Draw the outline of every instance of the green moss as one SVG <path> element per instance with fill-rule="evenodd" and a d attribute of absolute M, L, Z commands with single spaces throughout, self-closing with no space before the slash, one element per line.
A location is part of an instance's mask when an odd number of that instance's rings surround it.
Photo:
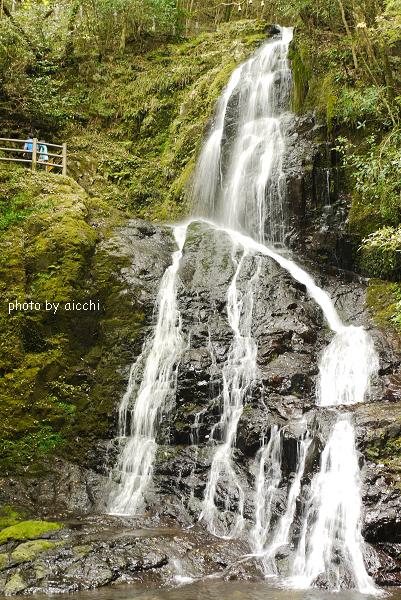
<path fill-rule="evenodd" d="M 9 562 L 9 555 L 5 553 L 1 553 L 0 556 L 0 570 L 2 570 L 8 566 Z"/>
<path fill-rule="evenodd" d="M 36 539 L 41 537 L 45 534 L 59 529 L 63 526 L 59 523 L 55 522 L 38 521 L 32 520 L 30 521 L 23 521 L 15 525 L 6 528 L 0 531 L 0 544 L 5 543 L 9 541 L 28 540 Z"/>
<path fill-rule="evenodd" d="M 366 303 L 372 313 L 373 318 L 377 325 L 382 326 L 389 326 L 401 333 L 401 284 L 374 279 L 369 281 L 369 285 L 367 289 Z"/>
<path fill-rule="evenodd" d="M 401 437 L 391 438 L 381 435 L 379 439 L 376 439 L 374 444 L 367 447 L 365 452 L 368 459 L 374 462 L 384 464 L 389 468 L 389 472 L 393 475 L 395 475 L 394 481 L 399 483 L 399 475 L 401 475 Z"/>
<path fill-rule="evenodd" d="M 17 572 L 13 574 L 7 582 L 4 588 L 4 593 L 7 595 L 13 595 L 17 594 L 21 592 L 29 586 L 24 580 L 21 574 Z"/>
<path fill-rule="evenodd" d="M 9 168 L 6 175 L 0 165 L 0 189 L 6 198 L 11 198 L 21 189 L 26 202 L 33 204 L 34 195 L 41 210 L 33 209 L 17 230 L 9 229 L 0 233 L 0 289 L 3 299 L 0 309 L 0 392 L 2 399 L 2 426 L 0 430 L 0 467 L 5 474 L 18 472 L 44 474 L 44 462 L 55 453 L 83 460 L 86 452 L 97 436 L 105 435 L 110 426 L 113 405 L 121 390 L 120 358 L 114 356 L 102 370 L 107 376 L 100 375 L 95 385 L 92 379 L 94 370 L 106 354 L 101 349 L 101 321 L 109 308 L 115 317 L 126 303 L 126 340 L 135 340 L 143 315 L 133 313 L 131 300 L 120 297 L 111 308 L 105 305 L 119 295 L 123 285 L 115 273 L 120 262 L 102 255 L 96 256 L 97 267 L 93 267 L 93 258 L 99 238 L 99 227 L 92 227 L 92 221 L 104 223 L 102 234 L 107 234 L 107 226 L 118 221 L 119 215 L 105 205 L 104 201 L 88 197 L 84 190 L 72 180 L 45 173 L 33 173 L 20 168 Z M 13 311 L 8 315 L 8 302 L 31 300 L 35 302 L 71 300 L 84 301 L 89 298 L 100 301 L 100 312 L 89 314 L 58 311 L 56 315 L 40 311 Z M 108 334 L 106 343 L 117 347 L 123 340 L 116 342 Z M 121 353 L 121 360 L 130 361 L 126 347 Z M 89 353 L 90 366 L 82 360 Z M 80 373 L 79 382 L 76 376 L 77 369 Z M 116 333 L 120 324 L 115 323 Z M 95 276 L 91 280 L 91 268 Z"/>
<path fill-rule="evenodd" d="M 349 213 L 349 224 L 351 232 L 360 240 L 361 240 L 376 230 L 383 222 L 379 209 L 374 203 L 369 201 L 358 193 L 354 192 L 352 196 L 352 202 Z"/>
<path fill-rule="evenodd" d="M 73 549 L 74 554 L 80 558 L 86 557 L 92 550 L 92 546 L 88 544 L 86 545 L 74 546 Z"/>
<path fill-rule="evenodd" d="M 34 560 L 38 555 L 46 551 L 51 549 L 57 545 L 57 542 L 50 541 L 46 540 L 35 540 L 20 544 L 11 554 L 11 559 L 18 563 L 26 562 Z"/>
<path fill-rule="evenodd" d="M 291 61 L 293 81 L 292 96 L 292 107 L 295 112 L 299 113 L 304 111 L 305 103 L 309 89 L 309 81 L 311 77 L 310 71 L 306 66 L 303 60 L 299 49 L 294 44 L 290 50 L 289 57 Z"/>

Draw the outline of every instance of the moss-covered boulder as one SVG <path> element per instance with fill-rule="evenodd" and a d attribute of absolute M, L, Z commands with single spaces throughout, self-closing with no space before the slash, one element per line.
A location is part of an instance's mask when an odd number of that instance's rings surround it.
<path fill-rule="evenodd" d="M 27 542 L 21 544 L 16 547 L 11 554 L 11 560 L 15 563 L 29 562 L 33 560 L 40 554 L 54 548 L 57 542 L 46 540 L 36 540 Z"/>
<path fill-rule="evenodd" d="M 102 324 L 113 320 L 122 310 L 126 315 L 125 339 L 135 340 L 141 317 L 139 311 L 132 313 L 132 298 L 122 296 L 118 306 L 112 298 L 120 294 L 124 284 L 117 278 L 121 260 L 109 260 L 104 253 L 95 258 L 98 245 L 119 218 L 118 212 L 99 199 L 90 196 L 73 180 L 44 172 L 33 173 L 22 168 L 1 167 L 0 172 L 1 212 L 6 213 L 9 205 L 18 207 L 16 218 L 9 220 L 0 233 L 0 289 L 3 295 L 0 310 L 0 392 L 2 399 L 2 426 L 0 430 L 0 465 L 4 474 L 17 473 L 34 473 L 45 476 L 50 466 L 47 458 L 56 453 L 85 464 L 85 455 L 97 439 L 107 436 L 116 400 L 122 389 L 123 378 L 119 368 L 131 359 L 123 353 L 114 360 L 104 359 L 103 346 L 109 350 L 113 344 Z M 93 302 L 94 310 L 69 310 L 67 305 L 87 306 L 89 301 Z M 96 369 L 103 374 L 94 382 Z M 120 324 L 115 321 L 113 331 L 119 330 Z M 59 308 L 47 309 L 53 303 Z"/>
<path fill-rule="evenodd" d="M 0 544 L 2 544 L 10 541 L 27 540 L 36 540 L 44 535 L 57 530 L 62 527 L 61 523 L 33 520 L 23 521 L 15 525 L 6 528 L 0 531 Z M 28 547 L 26 547 L 21 549 L 21 551 L 28 551 Z"/>
<path fill-rule="evenodd" d="M 28 587 L 28 585 L 21 574 L 15 571 L 8 580 L 4 588 L 4 592 L 7 596 L 11 595 L 15 595 L 20 593 Z"/>

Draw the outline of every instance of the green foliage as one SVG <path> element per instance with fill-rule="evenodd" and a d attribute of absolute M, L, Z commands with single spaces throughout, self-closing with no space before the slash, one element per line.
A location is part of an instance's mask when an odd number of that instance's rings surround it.
<path fill-rule="evenodd" d="M 44 535 L 53 531 L 59 530 L 62 526 L 60 523 L 43 521 L 29 520 L 31 521 L 23 521 L 15 525 L 6 528 L 0 531 L 0 544 L 3 544 L 9 541 L 28 540 L 33 540 L 40 538 Z"/>
<path fill-rule="evenodd" d="M 20 185 L 23 180 L 23 175 L 27 174 L 26 181 L 34 181 L 31 177 L 31 173 L 23 168 L 2 168 L 0 171 L 0 231 L 4 231 L 13 226 L 21 223 L 33 212 L 40 213 L 48 208 L 41 199 L 35 197 L 36 187 L 27 185 Z"/>
<path fill-rule="evenodd" d="M 382 104 L 382 97 L 384 93 L 384 87 L 369 86 L 358 89 L 342 86 L 339 92 L 335 115 L 338 121 L 357 129 L 364 128 L 378 121 L 381 122 L 385 120 L 384 107 Z"/>
<path fill-rule="evenodd" d="M 378 226 L 387 225 L 397 226 L 401 220 L 401 180 L 399 175 L 401 168 L 401 129 L 392 129 L 380 142 L 375 134 L 370 135 L 357 147 L 343 137 L 339 137 L 337 148 L 343 157 L 343 163 L 349 170 L 350 176 L 354 184 L 355 196 L 350 215 L 351 226 L 358 230 L 363 236 L 374 231 Z"/>
<path fill-rule="evenodd" d="M 359 249 L 360 255 L 360 262 L 363 269 L 367 274 L 385 279 L 397 279 L 401 278 L 401 228 L 386 227 L 376 231 L 363 240 L 362 244 Z"/>
<path fill-rule="evenodd" d="M 72 173 L 80 175 L 84 172 L 90 183 L 91 192 L 95 191 L 108 201 L 148 219 L 169 220 L 181 217 L 187 211 L 186 194 L 207 121 L 210 117 L 223 87 L 227 82 L 237 62 L 249 56 L 256 44 L 266 37 L 263 23 L 251 21 L 221 26 L 217 33 L 201 35 L 193 40 L 179 44 L 167 44 L 143 55 L 118 59 L 112 64 L 97 66 L 97 77 L 87 85 L 87 99 L 78 107 L 87 122 L 84 132 L 71 127 L 74 134 L 69 143 L 77 149 L 70 166 Z"/>

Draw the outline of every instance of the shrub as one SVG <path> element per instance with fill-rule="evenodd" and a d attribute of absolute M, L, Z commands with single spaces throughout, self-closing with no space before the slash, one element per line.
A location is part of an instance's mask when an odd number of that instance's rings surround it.
<path fill-rule="evenodd" d="M 385 227 L 376 231 L 363 240 L 359 249 L 361 266 L 368 275 L 393 280 L 400 278 L 401 274 L 401 228 Z"/>

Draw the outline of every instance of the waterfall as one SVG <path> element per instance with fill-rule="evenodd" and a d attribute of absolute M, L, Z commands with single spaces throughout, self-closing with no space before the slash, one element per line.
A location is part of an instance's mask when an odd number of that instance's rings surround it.
<path fill-rule="evenodd" d="M 363 557 L 361 482 L 352 417 L 336 408 L 363 402 L 369 391 L 370 379 L 378 369 L 378 359 L 371 339 L 363 328 L 343 324 L 330 297 L 305 270 L 274 247 L 284 245 L 287 225 L 287 185 L 284 165 L 287 125 L 294 117 L 288 110 L 292 75 L 287 55 L 293 29 L 283 28 L 280 35 L 265 43 L 253 57 L 234 71 L 219 101 L 213 123 L 198 160 L 193 189 L 193 199 L 198 216 L 173 229 L 178 248 L 162 278 L 156 304 L 157 320 L 152 337 L 145 342 L 141 355 L 131 368 L 129 383 L 119 409 L 119 432 L 121 451 L 113 476 L 120 482 L 109 497 L 109 511 L 116 514 L 134 514 L 142 509 L 150 485 L 157 446 L 156 437 L 159 420 L 174 404 L 177 368 L 183 348 L 183 336 L 177 302 L 177 278 L 188 226 L 199 219 L 224 235 L 231 242 L 234 273 L 227 291 L 227 320 L 231 333 L 231 343 L 221 372 L 220 417 L 211 430 L 209 444 L 211 461 L 199 518 L 214 535 L 225 538 L 246 537 L 266 576 L 280 575 L 276 558 L 284 549 L 289 555 L 288 585 L 298 588 L 324 584 L 333 589 L 347 587 L 374 594 L 374 584 L 366 572 Z M 238 425 L 257 376 L 257 345 L 252 336 L 253 309 L 263 257 L 269 257 L 305 287 L 310 297 L 317 303 L 334 335 L 320 360 L 316 399 L 316 418 L 329 407 L 335 418 L 322 453 L 318 472 L 312 474 L 309 489 L 304 476 L 314 433 L 303 419 L 291 424 L 292 431 L 298 426 L 296 467 L 290 484 L 283 475 L 283 443 L 285 428 L 267 424 L 269 432 L 255 458 L 254 520 L 250 527 L 245 518 L 246 484 L 234 461 Z M 191 443 L 196 446 L 201 409 L 192 427 Z M 283 497 L 286 502 L 278 516 Z"/>
<path fill-rule="evenodd" d="M 330 206 L 331 202 L 331 193 L 330 174 L 330 169 L 327 168 L 326 171 L 326 193 L 325 204 L 328 206 Z"/>
<path fill-rule="evenodd" d="M 334 407 L 362 402 L 369 391 L 369 383 L 379 364 L 371 339 L 363 328 L 343 324 L 328 294 L 316 285 L 311 276 L 293 261 L 268 247 L 284 244 L 286 228 L 286 179 L 282 164 L 286 150 L 286 122 L 293 117 L 288 112 L 291 73 L 288 61 L 288 48 L 292 38 L 292 29 L 282 28 L 280 38 L 266 44 L 248 61 L 235 71 L 220 101 L 212 129 L 203 147 L 195 175 L 194 198 L 197 212 L 206 222 L 230 236 L 234 248 L 242 247 L 245 254 L 260 254 L 272 258 L 295 279 L 306 286 L 307 291 L 320 307 L 329 326 L 335 335 L 321 357 L 316 402 L 317 407 Z M 319 471 L 313 476 L 288 583 L 295 587 L 310 587 L 323 581 L 331 588 L 348 587 L 371 593 L 376 591 L 365 567 L 363 557 L 361 485 L 354 431 L 350 415 L 338 415 L 321 456 Z M 273 520 L 273 512 L 282 487 L 282 431 L 272 425 L 268 444 L 263 443 L 256 457 L 255 520 L 249 534 L 251 549 L 260 560 L 266 575 L 278 574 L 275 558 L 280 549 L 294 542 L 292 530 L 302 486 L 307 457 L 313 434 L 307 430 L 299 437 L 296 473 L 288 490 L 286 509 L 279 519 Z M 232 361 L 234 354 L 240 347 L 241 310 L 237 306 L 234 319 L 232 296 L 238 301 L 236 286 L 242 264 L 241 258 L 229 289 L 227 306 L 228 318 L 234 337 L 225 369 L 232 374 L 228 382 L 223 369 L 223 383 L 228 398 L 223 407 L 219 427 L 226 430 L 222 442 L 215 452 L 207 482 L 201 517 L 206 520 L 209 530 L 218 535 L 228 535 L 216 526 L 217 509 L 215 501 L 219 477 L 231 492 L 235 487 L 239 505 L 234 509 L 226 499 L 223 513 L 232 510 L 234 522 L 231 526 L 230 535 L 238 534 L 243 528 L 244 493 L 231 461 L 232 449 L 245 395 L 250 385 L 251 370 L 248 377 L 239 376 L 240 363 Z M 240 386 L 233 400 L 229 392 L 234 377 Z M 250 328 L 250 312 L 242 316 Z M 256 354 L 256 343 L 249 342 Z"/>
<path fill-rule="evenodd" d="M 197 166 L 193 194 L 196 210 L 199 215 L 211 218 L 235 230 L 241 230 L 261 242 L 266 239 L 273 243 L 283 243 L 285 234 L 285 217 L 286 183 L 283 168 L 283 160 L 285 149 L 285 112 L 288 108 L 291 86 L 291 72 L 288 60 L 288 48 L 292 38 L 292 28 L 283 28 L 280 38 L 270 41 L 261 47 L 252 58 L 236 69 L 224 91 L 216 112 L 215 124 L 203 147 Z M 233 115 L 235 119 L 235 130 L 233 133 L 230 121 Z"/>
<path fill-rule="evenodd" d="M 293 568 L 293 576 L 289 582 L 296 588 L 308 588 L 318 581 L 324 582 L 330 589 L 337 590 L 344 586 L 357 589 L 363 593 L 375 593 L 375 587 L 365 568 L 363 556 L 363 541 L 361 533 L 361 513 L 362 509 L 360 472 L 355 444 L 354 429 L 347 414 L 339 417 L 332 430 L 321 457 L 320 470 L 312 479 L 309 499 Z"/>
<path fill-rule="evenodd" d="M 307 453 L 312 440 L 307 431 L 303 433 L 298 441 L 298 462 L 295 475 L 288 493 L 287 508 L 281 516 L 275 526 L 272 526 L 272 509 L 273 501 L 279 497 L 279 487 L 282 480 L 281 463 L 281 452 L 282 432 L 275 424 L 271 429 L 271 438 L 267 446 L 263 443 L 257 457 L 258 471 L 255 494 L 255 524 L 250 533 L 251 546 L 255 556 L 259 558 L 266 576 L 277 574 L 275 558 L 279 550 L 290 543 L 290 533 L 296 510 L 296 504 L 301 488 L 301 483 L 304 472 Z M 300 423 L 301 428 L 306 428 L 306 422 Z"/>
<path fill-rule="evenodd" d="M 264 440 L 256 458 L 256 462 L 258 466 L 256 479 L 255 502 L 255 523 L 250 533 L 251 545 L 256 555 L 264 558 L 264 549 L 267 536 L 270 530 L 273 504 L 277 497 L 278 488 L 282 478 L 281 461 L 281 433 L 278 427 L 275 425 L 271 428 L 269 441 L 266 445 Z"/>
<path fill-rule="evenodd" d="M 221 151 L 223 136 L 225 118 L 229 101 L 240 80 L 243 67 L 243 64 L 233 72 L 228 83 L 221 96 L 217 106 L 214 126 L 210 135 L 204 145 L 197 163 L 195 180 L 192 195 L 194 199 L 196 199 L 194 203 L 201 207 L 201 214 L 209 215 L 213 214 L 215 201 L 221 182 Z"/>
<path fill-rule="evenodd" d="M 157 446 L 156 440 L 157 426 L 162 415 L 172 408 L 174 400 L 177 367 L 183 347 L 183 341 L 181 329 L 181 319 L 176 300 L 177 276 L 187 231 L 187 225 L 177 225 L 173 230 L 178 249 L 172 256 L 172 263 L 166 270 L 161 281 L 156 304 L 157 312 L 157 320 L 153 336 L 145 342 L 141 355 L 131 368 L 128 385 L 119 407 L 119 439 L 122 447 L 113 476 L 119 479 L 119 485 L 112 490 L 109 498 L 108 509 L 110 513 L 121 515 L 133 515 L 142 509 L 144 504 L 144 496 L 151 482 L 153 467 Z"/>
<path fill-rule="evenodd" d="M 294 562 L 291 582 L 294 587 L 308 588 L 319 579 L 325 578 L 329 588 L 338 589 L 344 584 L 366 593 L 375 593 L 375 587 L 365 568 L 363 556 L 361 483 L 354 431 L 350 415 L 344 414 L 338 416 L 322 454 L 319 472 L 313 477 L 302 530 Z M 363 328 L 350 326 L 337 333 L 323 354 L 320 362 L 317 403 L 321 407 L 347 405 L 363 402 L 368 391 L 371 377 L 377 372 L 379 365 L 372 341 Z"/>

